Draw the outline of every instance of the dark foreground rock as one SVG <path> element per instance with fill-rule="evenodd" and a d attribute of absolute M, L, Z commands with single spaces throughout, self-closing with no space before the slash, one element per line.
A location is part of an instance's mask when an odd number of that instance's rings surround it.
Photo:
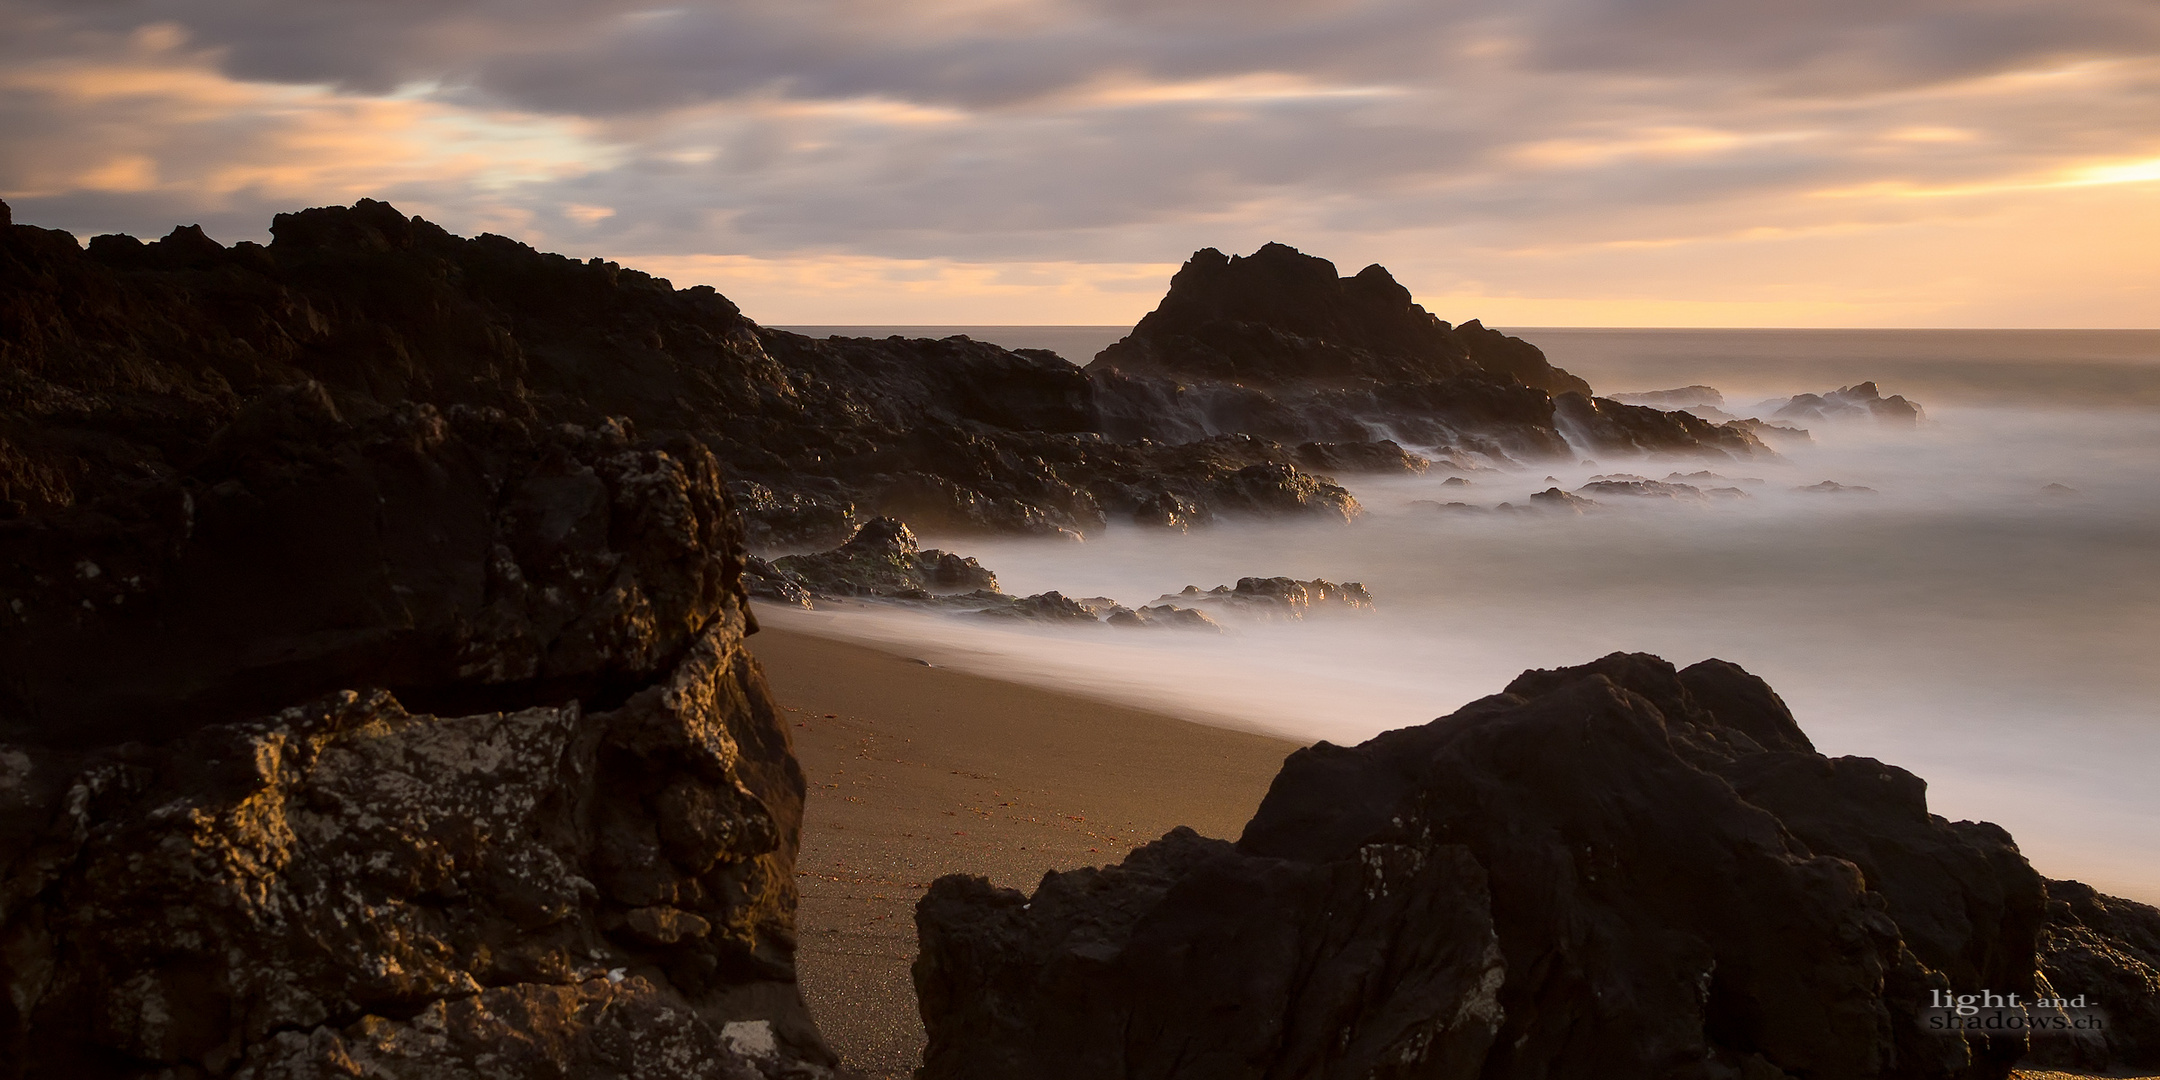
<path fill-rule="evenodd" d="M 965 877 L 941 878 L 917 908 L 922 951 L 914 971 L 929 1037 L 925 1078 L 1166 1076 L 1566 1078 L 1609 1076 L 1758 1078 L 2005 1077 L 2025 1041 L 1931 1033 L 1920 1020 L 1933 992 L 2033 991 L 2044 886 L 2000 828 L 1928 815 L 1920 779 L 1876 760 L 1818 755 L 1770 688 L 1737 667 L 1713 659 L 1680 671 L 1652 656 L 1617 654 L 1583 667 L 1526 673 L 1505 690 L 1429 725 L 1387 733 L 1353 749 L 1323 743 L 1293 754 L 1235 846 L 1177 831 L 1114 867 L 1048 875 L 1032 898 Z"/>
<path fill-rule="evenodd" d="M 805 1011 L 793 980 L 793 857 L 804 783 L 754 663 L 742 647 L 742 613 L 734 608 L 713 623 L 669 676 L 610 711 L 588 712 L 575 703 L 454 717 L 410 713 L 387 691 L 343 692 L 257 720 L 206 726 L 163 746 L 128 745 L 73 755 L 22 747 L 0 748 L 0 853 L 5 855 L 4 1027 L 14 1076 L 103 1077 L 158 1075 L 464 1077 L 636 1076 L 738 1078 L 831 1061 Z"/>
<path fill-rule="evenodd" d="M 434 380 L 484 398 L 516 385 L 515 373 L 474 371 L 352 311 L 384 298 L 347 280 L 323 293 L 267 284 L 263 249 L 224 249 L 186 231 L 150 248 L 102 242 L 99 259 L 19 225 L 0 244 L 4 273 L 49 272 L 61 283 L 0 292 L 0 457 L 13 501 L 0 521 L 0 1076 L 13 1077 L 704 1078 L 815 1076 L 832 1064 L 794 985 L 794 859 L 805 783 L 746 641 L 743 533 L 710 444 L 604 415 L 584 424 L 522 408 L 399 397 Z M 199 287 L 322 309 L 274 308 L 245 340 L 190 301 L 156 291 Z M 353 257 L 383 264 L 382 290 L 400 289 L 397 246 L 384 242 Z M 118 328 L 149 335 L 123 350 L 96 336 Z"/>
<path fill-rule="evenodd" d="M 2160 1069 L 2160 911 L 2149 905 L 2103 895 L 2078 881 L 2048 881 L 2049 904 L 2040 946 L 2041 993 L 2050 998 L 2085 996 L 2089 1004 L 2105 1014 L 2106 1027 L 2091 1035 L 2037 1039 L 2028 1064 L 2105 1073 L 2149 1073 Z"/>

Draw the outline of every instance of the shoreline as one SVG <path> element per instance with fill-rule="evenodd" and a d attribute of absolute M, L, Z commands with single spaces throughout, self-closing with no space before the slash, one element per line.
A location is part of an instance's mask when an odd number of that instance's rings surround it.
<path fill-rule="evenodd" d="M 915 953 L 913 906 L 934 879 L 948 873 L 981 874 L 1000 886 L 1032 891 L 1045 872 L 1108 864 L 1181 824 L 1210 836 L 1236 839 L 1296 742 L 1201 723 L 1091 698 L 926 664 L 885 648 L 767 624 L 748 641 L 785 716 L 809 785 L 797 869 L 800 981 L 814 1017 L 847 1066 L 872 1077 L 907 1077 L 917 1063 L 923 1037 L 908 970 Z"/>

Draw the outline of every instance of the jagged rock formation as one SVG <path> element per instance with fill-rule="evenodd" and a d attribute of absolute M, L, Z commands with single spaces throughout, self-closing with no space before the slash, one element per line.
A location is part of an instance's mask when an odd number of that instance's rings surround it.
<path fill-rule="evenodd" d="M 1086 533 L 1114 519 L 1184 529 L 1230 514 L 1354 514 L 1354 500 L 1318 470 L 1418 469 L 1424 459 L 1372 434 L 1376 423 L 1458 465 L 1570 455 L 1553 399 L 1589 390 L 1525 343 L 1470 322 L 1453 328 L 1417 308 L 1381 268 L 1338 280 L 1331 265 L 1274 244 L 1247 260 L 1195 256 L 1156 313 L 1085 371 L 1046 351 L 1010 351 L 967 339 L 814 339 L 758 326 L 709 287 L 685 289 L 616 264 L 543 254 L 498 235 L 463 239 L 376 201 L 277 216 L 271 244 L 221 246 L 190 226 L 148 245 L 124 236 L 97 236 L 85 250 L 66 234 L 19 225 L 0 231 L 0 513 L 28 513 L 98 498 L 97 479 L 136 467 L 163 476 L 182 466 L 175 447 L 197 443 L 263 393 L 313 380 L 345 411 L 357 400 L 498 409 L 512 420 L 593 427 L 620 416 L 659 443 L 686 436 L 727 461 L 754 548 L 799 550 L 837 545 L 864 519 L 886 513 L 924 529 Z M 1744 456 L 1766 451 L 1746 433 L 1646 410 L 1580 426 L 1591 448 Z M 77 395 L 40 374 L 53 364 L 85 374 Z"/>
<path fill-rule="evenodd" d="M 2000 828 L 1928 815 L 1921 780 L 1889 764 L 1817 754 L 1771 689 L 1735 666 L 1713 659 L 1679 671 L 1653 656 L 1616 654 L 1580 668 L 1527 672 L 1504 691 L 1423 727 L 1390 732 L 1352 749 L 1322 743 L 1293 755 L 1235 846 L 1176 832 L 1114 867 L 1050 875 L 1032 898 L 961 876 L 939 880 L 917 909 L 922 951 L 914 972 L 930 1038 L 924 1078 L 1137 1076 L 1666 1077 L 2005 1077 L 2024 1040 L 1931 1034 L 1917 1021 L 1933 990 L 2032 990 L 2044 886 Z"/>
<path fill-rule="evenodd" d="M 1680 453 L 1720 459 L 1769 453 L 1749 431 L 1593 397 L 1587 382 L 1551 365 L 1535 346 L 1473 322 L 1451 327 L 1411 301 L 1410 293 L 1377 264 L 1344 279 L 1330 262 L 1272 243 L 1244 258 L 1204 248 L 1181 268 L 1160 306 L 1091 363 L 1104 430 L 1118 437 L 1176 440 L 1233 430 L 1284 441 L 1355 444 L 1369 441 L 1376 427 L 1451 457 L 1527 460 L 1568 456 L 1571 442 L 1602 453 Z M 1335 460 L 1385 463 L 1392 456 L 1377 448 L 1354 454 L 1336 450 Z"/>
<path fill-rule="evenodd" d="M 1457 329 L 1428 312 L 1382 266 L 1370 265 L 1353 277 L 1339 277 L 1333 263 L 1272 242 L 1247 257 L 1227 256 L 1213 248 L 1197 251 L 1173 279 L 1166 298 L 1123 339 L 1102 351 L 1096 362 L 1130 373 L 1269 384 L 1309 381 L 1339 383 L 1366 380 L 1385 383 L 1421 382 L 1471 374 L 1497 375 L 1553 394 L 1590 392 L 1586 382 L 1550 365 L 1535 347 L 1472 322 Z"/>
<path fill-rule="evenodd" d="M 386 233 L 338 234 L 371 220 L 366 209 L 283 222 L 288 249 L 222 248 L 185 229 L 155 246 L 101 239 L 93 259 L 66 238 L 16 225 L 0 237 L 0 466 L 11 502 L 0 527 L 0 1077 L 740 1077 L 814 1074 L 831 1062 L 793 984 L 793 865 L 804 782 L 745 639 L 743 533 L 710 444 L 678 434 L 654 438 L 619 416 L 572 424 L 523 396 L 516 341 L 486 332 L 499 311 L 461 291 L 503 245 L 458 241 L 475 261 L 419 275 Z M 660 291 L 567 261 L 564 277 L 599 294 L 550 296 L 546 275 L 524 284 L 603 327 L 639 313 L 608 290 Z M 692 325 L 725 302 L 667 293 Z"/>
<path fill-rule="evenodd" d="M 2160 1070 L 2160 911 L 2149 905 L 2104 895 L 2078 881 L 2047 881 L 2048 910 L 2040 941 L 2040 993 L 2052 998 L 2083 995 L 2106 1016 L 2106 1027 L 2096 1034 L 2055 1036 L 2035 1040 L 2029 1064 L 2104 1073 L 2143 1074 Z"/>

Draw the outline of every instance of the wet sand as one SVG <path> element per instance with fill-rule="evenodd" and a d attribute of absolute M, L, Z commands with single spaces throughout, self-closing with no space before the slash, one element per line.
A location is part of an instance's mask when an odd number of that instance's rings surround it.
<path fill-rule="evenodd" d="M 1294 743 L 958 672 L 867 647 L 776 628 L 769 623 L 749 642 L 788 718 L 809 785 L 798 871 L 801 983 L 817 1022 L 848 1065 L 873 1077 L 906 1077 L 916 1065 L 923 1037 L 907 968 L 916 954 L 912 907 L 935 877 L 960 872 L 984 875 L 1000 885 L 1031 891 L 1045 872 L 1119 861 L 1127 851 L 1183 823 L 1211 836 L 1236 838 Z"/>

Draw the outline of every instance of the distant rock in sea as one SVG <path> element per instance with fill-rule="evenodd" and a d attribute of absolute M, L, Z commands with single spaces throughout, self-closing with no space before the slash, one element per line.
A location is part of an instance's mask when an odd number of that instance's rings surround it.
<path fill-rule="evenodd" d="M 1772 420 L 1819 423 L 1861 419 L 1869 419 L 1909 427 L 1925 417 L 1921 406 L 1900 396 L 1882 397 L 1876 383 L 1869 381 L 1821 394 L 1802 394 L 1789 398 L 1768 400 L 1754 407 L 1756 412 L 1769 414 Z"/>
<path fill-rule="evenodd" d="M 1624 404 L 1652 406 L 1663 409 L 1687 409 L 1697 407 L 1721 407 L 1726 403 L 1723 394 L 1715 388 L 1705 385 L 1696 384 L 1674 389 L 1628 393 L 1616 393 L 1607 395 L 1610 399 Z"/>

